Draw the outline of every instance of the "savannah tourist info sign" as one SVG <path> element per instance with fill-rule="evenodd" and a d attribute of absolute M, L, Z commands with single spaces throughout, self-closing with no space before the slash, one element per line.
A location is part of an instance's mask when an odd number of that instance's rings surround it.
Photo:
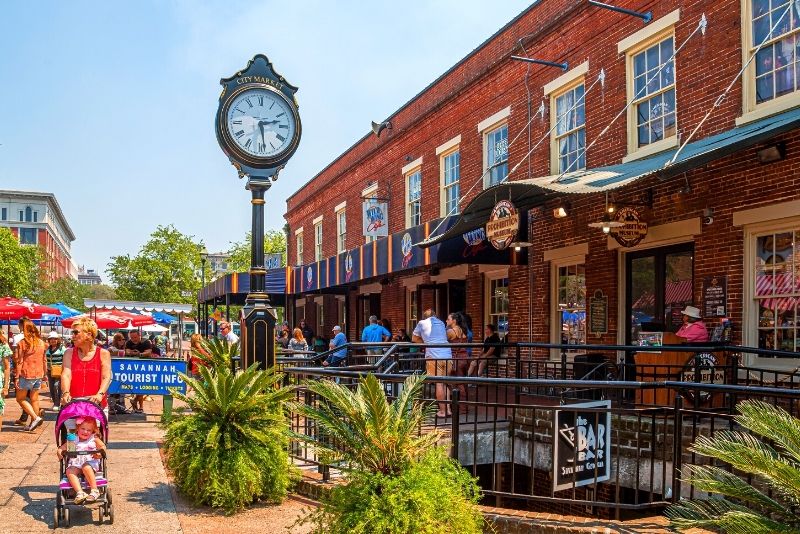
<path fill-rule="evenodd" d="M 564 405 L 554 412 L 556 434 L 554 441 L 553 482 L 555 491 L 579 487 L 610 479 L 611 427 L 610 400 Z M 596 409 L 588 412 L 587 409 Z"/>
<path fill-rule="evenodd" d="M 112 358 L 112 381 L 107 393 L 112 394 L 172 395 L 168 388 L 177 388 L 180 392 L 185 393 L 186 386 L 177 373 L 186 373 L 186 361 L 163 359 Z"/>

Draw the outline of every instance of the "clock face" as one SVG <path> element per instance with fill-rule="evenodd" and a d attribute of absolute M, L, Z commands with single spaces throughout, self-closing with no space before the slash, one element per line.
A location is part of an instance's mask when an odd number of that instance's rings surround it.
<path fill-rule="evenodd" d="M 282 96 L 271 90 L 263 88 L 253 88 L 244 91 L 233 98 L 229 105 L 225 119 L 225 126 L 232 141 L 246 154 L 259 158 L 270 158 L 278 156 L 289 148 L 296 133 L 295 117 L 289 103 Z"/>

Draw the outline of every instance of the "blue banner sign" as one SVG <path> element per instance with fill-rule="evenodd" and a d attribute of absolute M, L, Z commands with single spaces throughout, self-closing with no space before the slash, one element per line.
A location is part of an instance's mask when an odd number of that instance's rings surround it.
<path fill-rule="evenodd" d="M 185 384 L 178 375 L 179 372 L 186 373 L 187 365 L 185 361 L 164 359 L 112 358 L 112 380 L 108 393 L 113 394 L 170 395 L 169 387 L 177 388 L 181 392 L 185 392 L 186 388 Z"/>

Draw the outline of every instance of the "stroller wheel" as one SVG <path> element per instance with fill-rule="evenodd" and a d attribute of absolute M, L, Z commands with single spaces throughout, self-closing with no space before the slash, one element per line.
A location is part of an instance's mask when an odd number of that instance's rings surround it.
<path fill-rule="evenodd" d="M 104 517 L 106 513 L 105 511 L 105 507 L 99 507 L 98 509 L 99 521 L 99 525 L 102 525 L 104 521 Z"/>
<path fill-rule="evenodd" d="M 114 522 L 114 509 L 113 505 L 110 504 L 108 510 L 108 520 L 109 524 L 113 524 Z"/>
<path fill-rule="evenodd" d="M 63 508 L 62 517 L 63 525 L 67 528 L 71 527 L 70 526 L 70 515 L 69 508 L 65 507 Z"/>
<path fill-rule="evenodd" d="M 53 529 L 57 529 L 59 526 L 59 515 L 60 517 L 59 509 L 58 507 L 54 507 L 53 518 Z"/>

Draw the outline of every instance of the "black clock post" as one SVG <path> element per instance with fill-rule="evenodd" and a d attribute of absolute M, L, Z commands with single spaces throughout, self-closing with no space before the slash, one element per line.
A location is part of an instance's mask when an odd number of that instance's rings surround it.
<path fill-rule="evenodd" d="M 301 125 L 295 95 L 297 89 L 276 72 L 266 56 L 258 54 L 250 61 L 245 69 L 228 78 L 224 78 L 219 82 L 223 86 L 216 117 L 215 126 L 218 142 L 241 178 L 247 178 L 246 188 L 251 192 L 251 266 L 249 271 L 250 289 L 242 313 L 242 332 L 240 343 L 243 369 L 257 361 L 263 370 L 275 365 L 275 347 L 274 336 L 276 316 L 266 291 L 266 271 L 264 257 L 264 217 L 265 193 L 296 150 L 301 136 Z"/>

